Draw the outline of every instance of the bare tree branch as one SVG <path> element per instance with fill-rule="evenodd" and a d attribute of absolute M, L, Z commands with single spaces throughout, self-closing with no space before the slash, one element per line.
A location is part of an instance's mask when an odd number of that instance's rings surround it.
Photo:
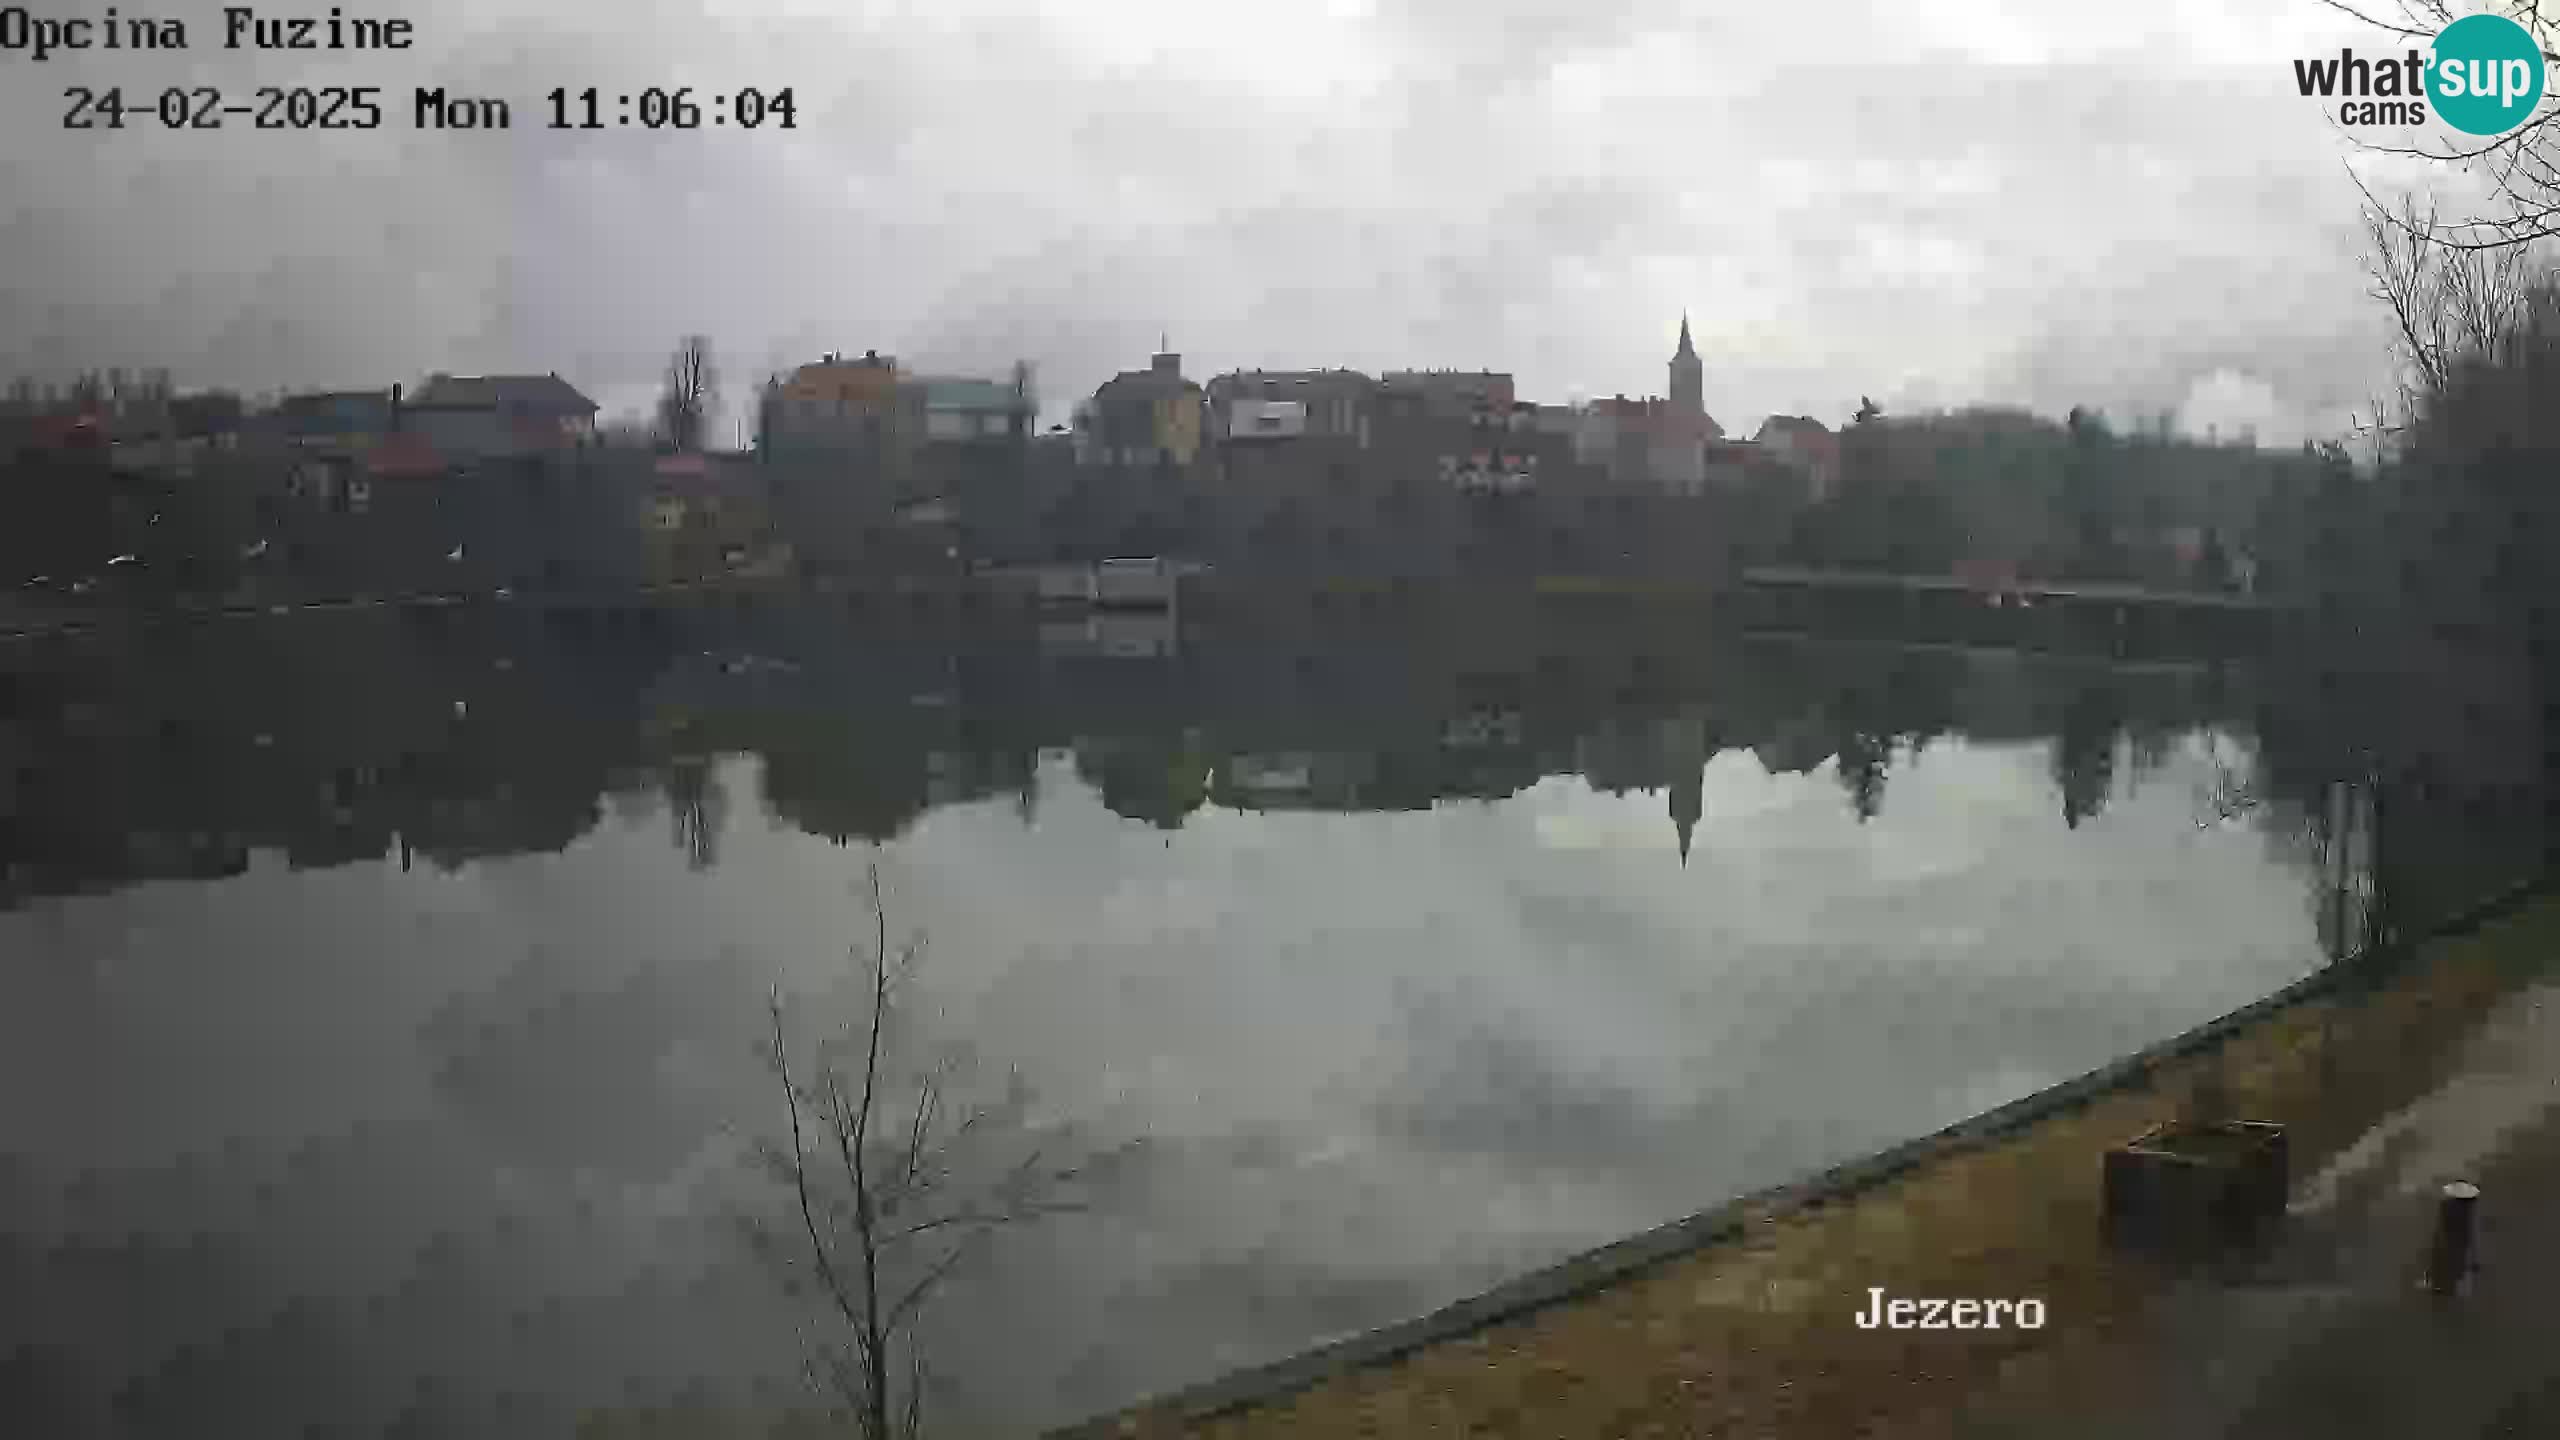
<path fill-rule="evenodd" d="M 922 1427 L 922 1407 L 926 1381 L 926 1369 L 922 1353 L 911 1347 L 907 1395 L 903 1416 L 903 1434 L 912 1437 L 920 1434 Z"/>
<path fill-rule="evenodd" d="M 950 1271 L 967 1252 L 967 1245 L 961 1244 L 952 1247 L 893 1304 L 888 1313 L 887 1324 L 891 1329 L 903 1322 L 911 1312 Z"/>
<path fill-rule="evenodd" d="M 658 421 L 666 442 L 679 453 L 698 450 L 707 434 L 716 404 L 717 376 L 708 337 L 696 334 L 685 336 L 670 359 L 659 401 Z"/>
<path fill-rule="evenodd" d="M 2367 153 L 2405 157 L 2468 170 L 2484 160 L 2491 165 L 2491 213 L 2432 228 L 2427 239 L 2445 249 L 2516 249 L 2560 233 L 2560 169 L 2550 151 L 2560 116 L 2560 87 L 2546 85 L 2542 108 L 2518 128 L 2496 136 L 2438 146 L 2389 145 L 2350 134 L 2351 142 Z M 2429 39 L 2459 17 L 2448 0 L 2400 0 L 2398 22 L 2341 0 L 2321 0 L 2327 8 L 2398 39 Z M 2553 24 L 2541 12 L 2540 0 L 2502 7 L 2533 36 L 2548 66 L 2560 62 Z"/>
<path fill-rule="evenodd" d="M 955 1226 L 990 1229 L 1031 1218 L 1050 1215 L 1084 1213 L 1088 1208 L 1084 1203 L 1075 1201 L 1027 1201 L 993 1211 L 962 1211 L 936 1215 L 910 1225 L 887 1237 L 892 1241 Z"/>
<path fill-rule="evenodd" d="M 770 997 L 775 1063 L 782 1079 L 790 1122 L 793 1178 L 800 1211 L 810 1239 L 815 1261 L 828 1291 L 848 1322 L 855 1320 L 846 1291 L 838 1277 L 830 1250 L 823 1238 L 811 1200 L 800 1120 L 800 1100 L 790 1080 L 779 987 L 774 988 Z"/>
<path fill-rule="evenodd" d="M 974 1247 L 1002 1227 L 1085 1208 L 1047 1192 L 1081 1176 L 1076 1167 L 1043 1171 L 1038 1147 L 991 1180 L 982 1198 L 945 1204 L 941 1192 L 953 1176 L 956 1146 L 994 1112 L 985 1104 L 967 1105 L 954 1125 L 947 1120 L 954 1065 L 949 1057 L 901 1082 L 890 1077 L 892 1036 L 901 987 L 913 976 L 925 948 L 921 932 L 893 946 L 877 863 L 865 877 L 873 916 L 869 946 L 852 946 L 852 957 L 867 964 L 868 1015 L 841 1028 L 841 1065 L 824 1051 L 806 1083 L 792 1074 L 779 985 L 769 993 L 770 1061 L 783 1082 L 789 1126 L 789 1147 L 762 1142 L 753 1149 L 759 1167 L 791 1187 L 837 1341 L 826 1348 L 824 1363 L 803 1365 L 813 1387 L 831 1385 L 864 1440 L 915 1436 L 923 1423 L 926 1359 L 911 1332 L 917 1317 Z M 803 1128 L 803 1110 L 812 1112 L 830 1134 L 814 1148 Z M 1018 1115 L 1027 1102 L 1016 1074 L 1004 1108 Z M 941 1247 L 916 1242 L 935 1235 L 948 1238 Z"/>
<path fill-rule="evenodd" d="M 2432 206 L 2422 214 L 2413 198 L 2404 196 L 2396 209 L 2386 208 L 2366 190 L 2367 271 L 2374 284 L 2371 294 L 2389 307 L 2399 334 L 2400 357 L 2414 379 L 2404 379 L 2396 410 L 2403 420 L 2392 424 L 2378 403 L 2372 432 L 2380 459 L 2383 435 L 2401 433 L 2421 409 L 2421 400 L 2444 396 L 2461 367 L 2492 358 L 2516 331 L 2531 306 L 2536 256 L 2531 246 L 2455 246 L 2442 243 Z"/>
<path fill-rule="evenodd" d="M 906 1182 L 911 1186 L 916 1182 L 925 1152 L 925 1138 L 929 1131 L 939 1093 L 940 1076 L 930 1074 L 925 1080 L 915 1106 L 904 1158 L 903 1171 Z"/>

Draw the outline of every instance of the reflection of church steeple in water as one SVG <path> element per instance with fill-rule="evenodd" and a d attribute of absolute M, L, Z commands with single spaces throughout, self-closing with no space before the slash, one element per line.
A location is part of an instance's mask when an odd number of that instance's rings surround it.
<path fill-rule="evenodd" d="M 1709 755 L 1705 724 L 1700 717 L 1684 714 L 1665 722 L 1664 756 L 1669 767 L 1669 812 L 1675 826 L 1680 860 L 1684 868 L 1690 853 L 1694 829 L 1702 814 L 1703 769 Z"/>

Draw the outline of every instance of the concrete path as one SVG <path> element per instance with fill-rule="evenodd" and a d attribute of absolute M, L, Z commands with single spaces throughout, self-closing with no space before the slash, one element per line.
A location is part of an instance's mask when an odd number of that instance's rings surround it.
<path fill-rule="evenodd" d="M 2100 1345 L 2070 1380 L 1988 1397 L 1957 1429 L 1986 1440 L 2068 1435 L 2073 1440 L 2146 1440 L 2166 1436 L 2322 1440 L 2560 1437 L 2560 1131 L 2560 986 L 2540 985 L 2509 997 L 2472 1038 L 2450 1082 L 2380 1124 L 2298 1188 L 2283 1240 L 2259 1262 L 2181 1284 L 2128 1336 Z M 2445 1300 L 2423 1288 L 2424 1267 L 2440 1185 L 2458 1178 L 2480 1185 L 2478 1266 L 2464 1294 Z"/>

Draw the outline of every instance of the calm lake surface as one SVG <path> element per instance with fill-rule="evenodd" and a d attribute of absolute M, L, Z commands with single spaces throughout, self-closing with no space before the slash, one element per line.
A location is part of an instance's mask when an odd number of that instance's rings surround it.
<path fill-rule="evenodd" d="M 2258 997 L 2319 964 L 2312 867 L 2263 828 L 2212 818 L 2216 779 L 2251 762 L 2245 675 L 1715 638 L 1693 621 L 1617 614 L 1391 614 L 1353 605 L 1188 624 L 976 621 L 808 610 L 602 625 L 521 614 L 317 615 L 0 651 L 0 853 L 8 863 L 0 952 L 0 1413 L 37 1418 L 27 1435 L 565 1435 L 582 1418 L 736 1395 L 772 1408 L 796 1393 L 792 1311 L 732 1224 L 778 1199 L 741 1156 L 783 1118 L 756 1049 L 771 985 L 813 1026 L 837 1011 L 868 916 L 856 887 L 876 856 L 895 928 L 929 934 L 906 1039 L 921 1053 L 959 1048 L 1042 1129 L 1118 1157 L 1091 1182 L 1089 1211 L 1006 1233 L 930 1312 L 943 1414 L 1001 1432 L 1058 1422 L 1429 1309 L 1546 1262 L 1979 1112 Z"/>

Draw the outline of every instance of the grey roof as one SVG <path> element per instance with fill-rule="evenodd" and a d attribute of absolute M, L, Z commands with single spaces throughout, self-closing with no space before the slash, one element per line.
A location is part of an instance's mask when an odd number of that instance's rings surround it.
<path fill-rule="evenodd" d="M 539 412 L 592 414 L 600 407 L 555 374 L 532 376 L 439 376 L 429 379 L 408 402 L 409 408 L 465 410 L 513 408 Z"/>
<path fill-rule="evenodd" d="M 1366 373 L 1350 369 L 1272 370 L 1254 369 L 1230 371 L 1216 377 L 1220 381 L 1240 383 L 1247 382 L 1270 385 L 1289 384 L 1345 384 L 1349 385 L 1376 384 Z"/>
<path fill-rule="evenodd" d="M 359 389 L 355 390 L 298 392 L 279 397 L 275 407 L 281 410 L 316 409 L 333 409 L 352 404 L 389 403 L 388 389 Z"/>
<path fill-rule="evenodd" d="M 373 430 L 387 427 L 391 413 L 391 398 L 388 391 L 360 391 L 310 392 L 282 397 L 276 402 L 275 414 L 289 426 L 303 431 L 332 430 Z"/>
<path fill-rule="evenodd" d="M 1123 370 L 1097 388 L 1097 393 L 1125 393 L 1133 391 L 1168 390 L 1179 392 L 1199 392 L 1202 388 L 1198 382 L 1171 372 L 1151 370 Z"/>
<path fill-rule="evenodd" d="M 1762 432 L 1774 430 L 1782 432 L 1830 434 L 1829 428 L 1817 419 L 1803 416 L 1772 415 L 1763 420 Z"/>
<path fill-rule="evenodd" d="M 1378 382 L 1360 371 L 1338 370 L 1282 371 L 1259 370 L 1227 372 L 1208 381 L 1205 392 L 1214 403 L 1223 404 L 1246 397 L 1271 399 L 1365 397 L 1378 389 Z"/>

